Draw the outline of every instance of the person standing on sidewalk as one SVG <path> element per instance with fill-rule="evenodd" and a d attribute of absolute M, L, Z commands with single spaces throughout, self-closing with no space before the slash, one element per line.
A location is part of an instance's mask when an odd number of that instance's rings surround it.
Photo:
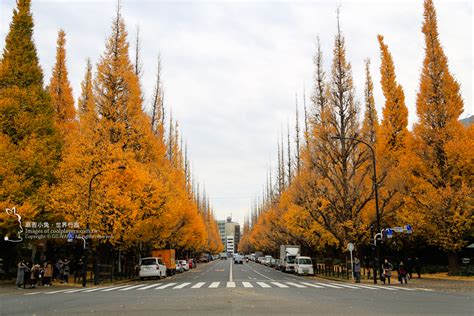
<path fill-rule="evenodd" d="M 354 270 L 355 283 L 360 283 L 361 281 L 361 266 L 359 258 L 356 256 L 354 259 L 354 263 L 353 272 Z"/>
<path fill-rule="evenodd" d="M 48 261 L 44 263 L 44 274 L 43 285 L 46 286 L 51 286 L 51 281 L 53 273 L 53 267 L 51 262 L 49 261 Z"/>
<path fill-rule="evenodd" d="M 384 277 L 383 283 L 384 283 L 385 285 L 387 280 L 389 285 L 390 285 L 391 273 L 392 269 L 393 271 L 393 265 L 387 260 L 389 259 L 385 259 L 385 260 L 382 266 Z"/>
<path fill-rule="evenodd" d="M 20 290 L 24 283 L 25 273 L 26 267 L 27 267 L 24 261 L 25 260 L 20 260 L 20 261 L 17 266 L 17 275 L 16 284 Z"/>
<path fill-rule="evenodd" d="M 406 285 L 407 283 L 407 275 L 408 273 L 406 269 L 404 263 L 403 265 L 403 261 L 402 260 L 398 266 L 397 273 L 398 271 L 398 279 L 401 285 L 402 285 L 404 280 Z"/>

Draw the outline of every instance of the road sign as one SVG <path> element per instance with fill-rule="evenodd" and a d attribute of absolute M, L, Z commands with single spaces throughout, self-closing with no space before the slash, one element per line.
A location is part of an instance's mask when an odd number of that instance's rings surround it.
<path fill-rule="evenodd" d="M 351 252 L 354 250 L 354 245 L 352 243 L 348 243 L 347 246 L 348 251 Z"/>
<path fill-rule="evenodd" d="M 406 233 L 411 234 L 413 231 L 413 229 L 411 225 L 408 224 L 404 226 L 404 228 L 406 232 Z"/>
<path fill-rule="evenodd" d="M 348 243 L 347 246 L 347 248 L 350 253 L 351 267 L 352 275 L 352 279 L 354 279 L 353 258 L 352 253 L 354 249 L 354 244 L 352 243 Z"/>
<path fill-rule="evenodd" d="M 386 237 L 388 238 L 392 238 L 393 236 L 393 230 L 391 228 L 387 228 L 385 231 L 386 233 Z"/>
<path fill-rule="evenodd" d="M 70 231 L 67 235 L 67 242 L 72 242 L 74 238 L 74 234 L 71 232 Z"/>
<path fill-rule="evenodd" d="M 404 231 L 404 227 L 394 227 L 390 229 L 392 229 L 392 230 L 398 233 L 402 233 Z"/>

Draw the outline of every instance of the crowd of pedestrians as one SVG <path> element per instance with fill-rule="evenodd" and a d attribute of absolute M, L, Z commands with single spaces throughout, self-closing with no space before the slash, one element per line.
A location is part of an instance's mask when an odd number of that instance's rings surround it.
<path fill-rule="evenodd" d="M 53 281 L 58 281 L 61 283 L 68 283 L 72 264 L 70 260 L 66 258 L 57 260 L 55 264 L 50 261 L 46 261 L 41 264 L 23 260 L 18 261 L 16 284 L 19 289 L 28 287 L 33 289 L 37 286 L 51 286 Z M 84 264 L 82 258 L 76 262 L 74 273 L 74 282 L 79 282 L 82 278 L 82 271 Z"/>

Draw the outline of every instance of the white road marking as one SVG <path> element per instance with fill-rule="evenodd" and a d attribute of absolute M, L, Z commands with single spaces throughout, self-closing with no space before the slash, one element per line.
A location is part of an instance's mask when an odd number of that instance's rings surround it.
<path fill-rule="evenodd" d="M 67 290 L 60 290 L 48 292 L 43 293 L 45 294 L 52 294 L 64 292 L 69 291 L 69 289 L 65 289 Z"/>
<path fill-rule="evenodd" d="M 225 287 L 230 288 L 235 288 L 236 286 L 235 282 L 227 282 L 227 286 Z"/>
<path fill-rule="evenodd" d="M 353 286 L 366 289 L 376 290 L 379 290 L 379 288 L 374 286 L 370 286 L 358 284 Z"/>
<path fill-rule="evenodd" d="M 259 285 L 263 288 L 270 288 L 271 286 L 263 282 L 257 282 L 258 286 Z"/>
<path fill-rule="evenodd" d="M 349 285 L 338 283 L 330 283 L 337 286 L 340 286 L 346 288 L 354 289 L 358 289 L 357 287 Z"/>
<path fill-rule="evenodd" d="M 284 284 L 277 282 L 270 282 L 280 288 L 288 288 L 288 286 Z"/>
<path fill-rule="evenodd" d="M 273 279 L 268 277 L 253 269 L 252 269 L 254 272 L 258 274 L 271 281 L 276 281 Z"/>
<path fill-rule="evenodd" d="M 399 290 L 414 291 L 414 289 L 410 288 L 400 287 L 402 286 L 395 286 L 397 287 L 393 287 Z"/>
<path fill-rule="evenodd" d="M 106 292 L 119 289 L 122 288 L 127 287 L 129 286 L 117 286 L 119 287 L 114 287 L 101 290 L 101 291 Z"/>
<path fill-rule="evenodd" d="M 23 295 L 34 295 L 39 294 L 44 292 L 34 292 L 32 293 L 26 293 Z"/>
<path fill-rule="evenodd" d="M 86 293 L 93 292 L 106 289 L 111 288 L 111 286 L 106 286 L 108 287 L 99 287 L 90 289 L 86 289 L 82 291 L 82 293 Z M 78 291 L 73 291 L 76 292 L 80 292 Z M 71 293 L 69 292 L 64 292 L 67 293 Z"/>
<path fill-rule="evenodd" d="M 433 292 L 434 290 L 433 289 L 421 288 L 416 288 L 414 289 L 425 291 Z"/>
<path fill-rule="evenodd" d="M 191 288 L 195 289 L 197 288 L 201 288 L 205 283 L 206 282 L 198 282 L 198 283 L 192 286 Z"/>
<path fill-rule="evenodd" d="M 175 289 L 181 289 L 185 287 L 190 284 L 191 284 L 190 282 L 187 282 L 183 283 L 172 288 Z"/>
<path fill-rule="evenodd" d="M 253 285 L 249 282 L 242 282 L 242 283 L 245 289 L 246 288 L 253 288 Z"/>
<path fill-rule="evenodd" d="M 314 284 L 315 283 L 304 282 L 302 282 L 300 283 L 311 287 L 318 288 L 323 288 L 322 286 Z"/>
<path fill-rule="evenodd" d="M 164 289 L 171 286 L 178 284 L 176 283 L 169 283 L 164 285 L 163 285 L 156 288 L 155 289 L 155 290 Z"/>
<path fill-rule="evenodd" d="M 231 260 L 230 263 L 230 269 L 229 282 L 233 282 L 233 260 Z"/>
<path fill-rule="evenodd" d="M 342 287 L 329 284 L 323 283 L 315 283 L 324 287 L 337 288 L 339 289 L 342 288 Z"/>
<path fill-rule="evenodd" d="M 139 284 L 139 285 L 132 286 L 118 290 L 121 291 L 127 291 L 133 289 L 138 288 L 142 286 L 143 286 L 143 284 Z"/>
<path fill-rule="evenodd" d="M 153 284 L 140 288 L 136 289 L 138 290 L 144 290 L 157 286 L 161 285 L 159 284 Z"/>
<path fill-rule="evenodd" d="M 393 288 L 389 286 L 385 286 L 379 285 L 381 286 L 377 286 L 377 288 L 385 290 L 396 291 L 398 290 L 395 288 Z"/>
<path fill-rule="evenodd" d="M 211 288 L 217 288 L 219 286 L 220 282 L 214 282 L 208 287 Z"/>
<path fill-rule="evenodd" d="M 288 284 L 298 288 L 306 288 L 306 286 L 296 283 L 290 282 L 286 282 L 286 284 Z"/>
<path fill-rule="evenodd" d="M 75 293 L 83 291 L 85 291 L 88 289 L 86 288 L 81 288 L 83 289 L 78 289 L 65 292 L 63 293 L 67 294 L 71 293 Z M 99 288 L 99 289 L 103 289 L 108 287 L 101 287 L 103 288 Z"/>

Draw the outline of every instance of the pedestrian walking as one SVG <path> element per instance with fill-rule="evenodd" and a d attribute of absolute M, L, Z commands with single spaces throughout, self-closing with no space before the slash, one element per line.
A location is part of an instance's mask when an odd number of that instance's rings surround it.
<path fill-rule="evenodd" d="M 30 288 L 35 288 L 36 286 L 39 275 L 40 269 L 40 265 L 38 264 L 34 264 L 31 269 L 30 276 Z"/>
<path fill-rule="evenodd" d="M 398 279 L 401 285 L 402 285 L 404 280 L 406 285 L 407 283 L 407 274 L 408 276 L 407 268 L 406 270 L 404 263 L 403 265 L 403 261 L 402 260 L 398 266 L 397 273 L 398 271 Z"/>
<path fill-rule="evenodd" d="M 62 284 L 63 276 L 63 271 L 64 273 L 63 266 L 63 262 L 60 258 L 56 263 L 55 267 L 56 269 L 56 274 L 55 278 L 60 280 Z"/>
<path fill-rule="evenodd" d="M 387 260 L 386 258 L 382 266 L 384 278 L 383 283 L 386 284 L 386 280 L 390 286 L 391 282 L 391 272 L 393 269 L 393 265 Z"/>
<path fill-rule="evenodd" d="M 27 267 L 24 261 L 25 260 L 20 260 L 17 266 L 17 275 L 16 284 L 20 290 L 24 283 L 25 275 L 25 271 Z"/>
<path fill-rule="evenodd" d="M 360 283 L 361 281 L 361 266 L 359 258 L 356 256 L 354 259 L 354 263 L 353 272 L 354 270 L 355 283 Z"/>
<path fill-rule="evenodd" d="M 66 258 L 63 263 L 63 281 L 67 283 L 68 283 L 68 278 L 70 271 L 70 261 Z"/>
<path fill-rule="evenodd" d="M 51 262 L 49 261 L 44 263 L 44 270 L 43 285 L 46 286 L 51 286 L 51 281 L 53 273 L 53 266 Z"/>
<path fill-rule="evenodd" d="M 81 281 L 82 277 L 82 275 L 84 264 L 82 257 L 77 261 L 75 268 L 74 275 L 74 283 Z"/>

